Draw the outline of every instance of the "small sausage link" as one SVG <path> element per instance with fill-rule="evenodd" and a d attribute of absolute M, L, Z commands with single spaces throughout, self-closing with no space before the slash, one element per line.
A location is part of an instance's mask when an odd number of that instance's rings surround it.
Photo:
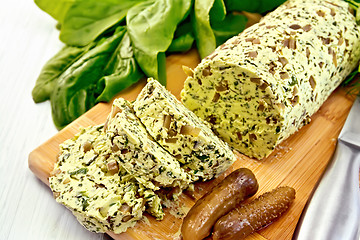
<path fill-rule="evenodd" d="M 287 210 L 295 198 L 295 191 L 292 187 L 279 187 L 262 195 L 250 203 L 242 205 L 234 209 L 217 221 L 214 227 L 212 238 L 214 240 L 226 240 L 235 239 L 237 240 L 242 239 L 254 232 L 270 224 Z"/>
<path fill-rule="evenodd" d="M 258 188 L 258 183 L 253 173 L 248 169 L 244 168 L 240 168 L 230 174 L 209 192 L 197 201 L 193 207 L 190 210 L 184 219 L 181 231 L 183 240 L 200 240 L 210 235 L 212 226 L 214 225 L 218 218 L 225 214 L 235 207 L 238 203 L 255 194 Z"/>

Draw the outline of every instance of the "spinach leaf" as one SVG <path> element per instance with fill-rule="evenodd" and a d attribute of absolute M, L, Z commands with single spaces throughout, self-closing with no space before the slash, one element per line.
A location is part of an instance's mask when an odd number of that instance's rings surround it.
<path fill-rule="evenodd" d="M 224 20 L 227 12 L 225 5 L 223 1 L 224 0 L 216 0 L 214 1 L 209 13 L 211 25 L 214 22 L 220 22 Z"/>
<path fill-rule="evenodd" d="M 175 38 L 174 38 L 172 42 L 167 51 L 168 52 L 185 52 L 191 49 L 192 46 L 195 39 L 194 38 L 193 34 L 190 32 Z"/>
<path fill-rule="evenodd" d="M 129 9 L 130 8 L 139 2 L 139 0 L 79 0 L 74 2 L 67 12 L 61 27 L 60 40 L 69 45 L 82 46 L 86 45 L 97 38 L 102 33 L 107 29 L 124 19 Z"/>
<path fill-rule="evenodd" d="M 129 10 L 127 14 L 126 21 L 128 30 L 133 47 L 135 57 L 140 67 L 147 76 L 156 78 L 161 84 L 166 85 L 165 58 L 165 52 L 171 44 L 177 25 L 186 17 L 189 12 L 191 5 L 191 0 L 150 0 L 136 5 Z"/>
<path fill-rule="evenodd" d="M 194 5 L 194 10 L 191 19 L 192 19 L 195 36 L 197 47 L 201 58 L 205 57 L 215 50 L 216 46 L 216 39 L 210 23 L 211 21 L 217 22 L 222 20 L 226 14 L 226 9 L 224 8 L 224 4 L 222 0 L 195 0 Z M 210 18 L 214 18 L 213 20 Z"/>
<path fill-rule="evenodd" d="M 268 11 L 272 10 L 286 1 L 287 0 L 240 0 L 242 1 L 234 0 L 223 0 L 225 1 L 226 9 L 229 11 L 244 11 L 256 13 L 264 13 Z"/>
<path fill-rule="evenodd" d="M 42 10 L 49 14 L 51 16 L 56 20 L 61 23 L 64 19 L 67 12 L 74 2 L 75 2 L 79 0 L 35 0 L 36 5 Z"/>
<path fill-rule="evenodd" d="M 104 101 L 109 101 L 118 93 L 122 90 L 125 89 L 140 80 L 144 75 L 139 67 L 136 62 L 134 57 L 130 40 L 128 33 L 126 32 L 113 56 L 114 57 L 110 61 L 110 66 L 106 69 L 105 76 L 99 80 L 97 88 L 100 89 L 97 91 L 102 93 L 98 96 L 96 100 L 97 102 Z"/>
<path fill-rule="evenodd" d="M 188 21 L 184 21 L 178 25 L 178 26 L 175 32 L 174 37 L 168 49 L 167 48 L 167 53 L 174 52 L 185 52 L 191 49 L 192 46 L 195 39 L 193 35 L 191 22 L 188 19 L 190 18 L 187 18 Z"/>
<path fill-rule="evenodd" d="M 96 85 L 98 80 L 102 78 L 108 66 L 109 62 L 118 46 L 126 31 L 124 27 L 119 27 L 116 31 L 113 36 L 101 39 L 94 48 L 91 49 L 80 58 L 61 74 L 50 97 L 52 109 L 53 120 L 57 128 L 60 129 L 84 113 L 91 107 L 95 105 L 96 99 L 98 94 Z"/>
<path fill-rule="evenodd" d="M 212 25 L 213 30 L 216 40 L 216 45 L 219 45 L 225 42 L 229 38 L 238 34 L 244 30 L 246 26 L 247 20 L 247 18 L 243 15 L 233 13 L 229 13 L 223 21 L 218 22 L 214 22 Z"/>
<path fill-rule="evenodd" d="M 39 76 L 36 81 L 35 87 L 33 88 L 32 93 L 33 100 L 37 103 L 42 102 L 49 99 L 57 80 L 60 75 L 75 61 L 86 51 L 91 47 L 89 46 L 80 48 L 76 47 L 66 46 L 62 49 L 47 62 L 42 69 Z"/>

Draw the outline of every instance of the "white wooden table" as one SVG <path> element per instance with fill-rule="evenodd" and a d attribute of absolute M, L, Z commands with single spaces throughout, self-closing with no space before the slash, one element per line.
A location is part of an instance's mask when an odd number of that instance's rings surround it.
<path fill-rule="evenodd" d="M 56 22 L 49 16 L 38 8 L 32 0 L 19 0 L 17 1 L 2 1 L 3 5 L 0 10 L 0 156 L 0 239 L 33 239 L 40 240 L 44 239 L 79 240 L 110 239 L 107 235 L 90 233 L 81 226 L 66 208 L 56 203 L 52 196 L 50 189 L 36 178 L 29 169 L 27 161 L 29 152 L 55 134 L 57 131 L 52 122 L 51 115 L 50 102 L 35 104 L 31 97 L 31 91 L 43 64 L 63 46 L 58 39 L 58 32 L 55 28 Z"/>

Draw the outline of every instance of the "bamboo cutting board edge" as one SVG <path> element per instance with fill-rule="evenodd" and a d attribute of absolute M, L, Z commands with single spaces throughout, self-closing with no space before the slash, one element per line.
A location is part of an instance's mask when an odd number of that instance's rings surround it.
<path fill-rule="evenodd" d="M 240 167 L 247 167 L 254 171 L 260 185 L 259 194 L 280 185 L 294 186 L 297 191 L 297 197 L 292 207 L 281 219 L 258 233 L 251 235 L 248 239 L 290 239 L 298 219 L 307 199 L 330 158 L 335 147 L 333 139 L 336 139 L 345 120 L 354 99 L 347 96 L 343 89 L 337 89 L 330 97 L 316 114 L 312 117 L 313 121 L 281 144 L 274 153 L 263 161 L 252 160 L 240 154 L 232 169 Z M 102 103 L 97 105 L 29 154 L 29 166 L 36 176 L 48 185 L 47 179 L 55 161 L 59 144 L 66 139 L 71 138 L 78 130 L 80 126 L 84 127 L 103 123 L 110 110 L 111 104 Z M 173 94 L 179 98 L 185 76 L 181 69 L 181 65 L 195 67 L 199 61 L 196 51 L 191 51 L 187 55 L 181 54 L 168 57 L 167 64 L 169 83 L 176 83 L 167 87 Z M 148 226 L 141 223 L 137 227 L 119 235 L 109 234 L 116 239 L 133 239 L 147 231 Z M 144 81 L 120 95 L 129 100 L 133 100 L 144 84 Z M 198 198 L 215 184 L 217 180 L 206 183 L 202 183 L 195 185 L 199 192 L 195 197 Z M 321 159 L 316 161 L 308 161 L 313 155 Z M 190 205 L 195 202 L 186 198 L 186 204 Z M 153 222 L 154 226 L 161 227 L 161 223 Z M 137 229 L 144 229 L 138 233 Z M 320 128 L 325 127 L 325 132 Z M 310 163 L 311 169 L 308 169 Z"/>

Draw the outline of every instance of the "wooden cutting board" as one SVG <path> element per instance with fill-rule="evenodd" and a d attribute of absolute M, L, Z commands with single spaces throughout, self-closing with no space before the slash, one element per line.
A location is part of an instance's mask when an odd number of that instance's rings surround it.
<path fill-rule="evenodd" d="M 316 114 L 312 118 L 312 122 L 286 140 L 267 158 L 260 161 L 249 158 L 241 154 L 237 155 L 238 159 L 229 170 L 217 179 L 208 182 L 195 184 L 195 192 L 191 195 L 182 194 L 181 198 L 181 207 L 188 208 L 192 206 L 198 198 L 208 191 L 226 175 L 236 168 L 247 167 L 253 171 L 259 182 L 259 190 L 255 197 L 280 185 L 287 185 L 296 188 L 296 198 L 294 203 L 286 214 L 276 222 L 264 229 L 248 237 L 247 239 L 267 239 L 271 240 L 290 239 L 293 233 L 304 206 L 316 183 L 322 174 L 335 149 L 337 138 L 355 98 L 346 94 L 346 89 L 339 88 L 333 93 Z M 58 153 L 60 143 L 76 134 L 80 126 L 84 127 L 104 123 L 112 104 L 100 103 L 72 123 L 57 134 L 30 153 L 29 158 L 29 167 L 39 179 L 48 184 L 49 173 L 52 169 Z M 158 222 L 146 214 L 148 221 L 139 222 L 136 226 L 125 233 L 119 234 L 107 233 L 115 239 L 180 239 L 179 232 L 182 220 L 172 216 L 167 208 L 165 219 Z M 186 54 L 172 55 L 167 58 L 167 66 L 168 88 L 178 99 L 186 77 L 180 66 L 184 65 L 194 68 L 199 62 L 197 51 L 193 50 Z M 120 96 L 133 101 L 146 82 L 143 81 L 130 89 L 119 94 Z"/>

